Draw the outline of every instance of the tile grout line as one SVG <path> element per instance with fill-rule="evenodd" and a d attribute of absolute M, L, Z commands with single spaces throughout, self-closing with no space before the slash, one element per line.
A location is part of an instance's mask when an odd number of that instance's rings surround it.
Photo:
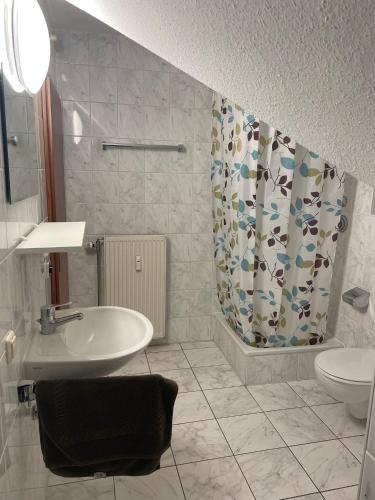
<path fill-rule="evenodd" d="M 242 469 L 239 464 L 226 436 L 225 435 L 215 414 L 198 380 L 198 383 L 201 388 L 203 395 L 206 400 L 209 407 L 211 411 L 214 416 L 215 421 L 221 432 L 227 444 L 229 449 L 232 453 L 232 455 L 238 467 L 241 474 L 249 488 L 250 491 L 254 498 L 255 500 L 256 498 L 252 489 L 246 478 Z M 188 360 L 189 364 L 191 363 Z M 226 458 L 224 457 L 219 457 L 222 458 Z M 222 352 L 221 349 L 220 352 Z"/>
<path fill-rule="evenodd" d="M 361 465 L 361 463 L 357 458 L 351 451 L 344 443 L 342 443 L 341 439 L 345 439 L 346 438 L 342 437 L 341 438 L 323 421 L 317 413 L 316 414 L 312 408 L 311 408 L 314 413 L 321 422 L 333 433 L 336 438 L 336 440 L 340 442 L 344 448 L 348 450 L 350 454 L 354 457 L 357 462 Z M 357 437 L 365 435 L 363 434 L 359 435 L 351 436 L 346 436 L 349 437 Z"/>
<path fill-rule="evenodd" d="M 178 468 L 180 465 L 184 465 L 190 463 L 197 464 L 200 462 L 215 460 L 222 458 L 234 457 L 235 461 L 241 472 L 241 473 L 249 487 L 250 491 L 252 492 L 251 488 L 245 477 L 236 457 L 238 455 L 238 456 L 265 451 L 270 451 L 276 449 L 282 449 L 287 448 L 310 480 L 319 493 L 325 490 L 320 490 L 306 470 L 293 452 L 291 446 L 296 447 L 300 445 L 288 445 L 269 419 L 267 415 L 268 412 L 263 409 L 251 392 L 248 387 L 243 384 L 241 386 L 245 387 L 250 396 L 254 398 L 260 409 L 260 411 L 251 413 L 246 413 L 238 416 L 249 415 L 263 413 L 270 424 L 285 445 L 285 446 L 277 448 L 271 448 L 267 450 L 259 450 L 247 453 L 243 453 L 235 454 L 232 449 L 209 402 L 203 389 L 198 379 L 197 380 L 198 386 L 200 387 L 200 391 L 186 391 L 191 393 L 198 392 L 202 393 L 213 415 L 213 418 L 189 422 L 183 422 L 173 425 L 182 425 L 186 423 L 192 423 L 202 421 L 210 421 L 215 420 L 232 454 L 224 457 L 219 457 L 189 462 L 182 464 L 177 464 L 172 447 L 171 448 L 172 453 L 179 476 L 182 488 L 183 488 Z M 347 447 L 341 442 L 339 437 L 334 432 L 333 434 L 334 438 L 315 442 L 302 443 L 302 445 L 307 444 L 316 444 L 321 442 L 336 441 L 340 442 L 343 446 L 346 449 L 352 454 L 358 463 L 359 461 Z M 296 395 L 303 401 L 305 405 L 301 407 L 286 408 L 285 410 L 289 410 L 301 408 L 309 408 L 313 411 L 311 406 L 319 406 L 317 405 L 310 405 L 288 384 Z M 222 365 L 212 365 L 201 367 L 194 367 L 192 366 L 183 349 L 182 350 L 189 366 L 195 376 L 194 368 L 208 368 L 212 366 L 224 366 Z M 314 413 L 328 430 L 332 432 L 330 428 Z M 333 490 L 346 488 L 352 486 L 344 486 L 340 488 L 334 488 Z M 270 410 L 269 413 L 283 410 Z M 163 352 L 172 352 L 170 351 L 160 351 Z M 215 389 L 206 389 L 208 391 Z M 356 436 L 348 436 L 352 438 Z M 336 404 L 334 403 L 326 403 L 329 404 Z M 231 418 L 229 417 L 221 417 L 224 418 Z M 288 497 L 291 498 L 298 498 L 296 497 Z M 351 485 L 354 487 L 357 485 Z M 180 350 L 176 352 L 181 352 Z"/>
<path fill-rule="evenodd" d="M 293 455 L 297 461 L 306 473 L 314 485 L 317 489 L 320 494 L 322 490 L 320 488 L 319 489 L 305 468 L 293 452 L 293 451 L 290 446 L 289 448 L 290 450 Z M 331 429 L 328 425 L 326 425 L 318 415 L 314 412 L 315 415 L 317 416 L 324 426 L 328 428 L 332 433 L 335 437 L 335 439 L 324 441 L 322 442 L 333 441 L 337 441 L 341 443 L 340 439 L 337 436 Z M 292 386 L 288 383 L 289 387 L 299 396 Z M 305 443 L 308 444 L 317 444 L 315 443 Z M 346 448 L 343 444 L 342 442 L 342 445 Z M 300 446 L 298 445 L 293 445 L 296 446 Z M 359 462 L 357 459 L 356 460 Z"/>
<path fill-rule="evenodd" d="M 314 410 L 311 406 L 326 406 L 336 404 L 342 404 L 342 402 L 338 401 L 335 403 L 330 403 L 324 404 L 307 406 L 313 411 L 316 416 L 323 424 L 323 425 L 327 427 L 329 431 L 333 433 L 333 434 L 336 438 L 350 453 L 359 463 L 361 465 L 363 464 L 362 463 L 346 445 L 342 441 L 342 439 L 346 439 L 347 438 L 364 436 L 366 434 L 360 434 L 351 436 L 339 437 L 320 417 Z M 288 383 L 288 384 L 294 392 L 298 395 L 298 394 L 292 386 Z"/>

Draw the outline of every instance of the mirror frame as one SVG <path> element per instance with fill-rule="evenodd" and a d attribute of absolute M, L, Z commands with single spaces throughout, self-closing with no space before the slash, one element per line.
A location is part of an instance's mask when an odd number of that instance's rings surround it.
<path fill-rule="evenodd" d="M 4 75 L 2 65 L 0 65 L 0 117 L 1 133 L 2 147 L 3 165 L 4 175 L 5 189 L 6 201 L 11 204 L 11 190 L 10 181 L 9 160 L 8 149 L 7 134 L 6 113 L 5 104 L 4 81 Z"/>

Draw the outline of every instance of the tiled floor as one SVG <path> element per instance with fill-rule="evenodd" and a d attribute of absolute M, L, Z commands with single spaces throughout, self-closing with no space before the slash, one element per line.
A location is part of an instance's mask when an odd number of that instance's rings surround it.
<path fill-rule="evenodd" d="M 244 387 L 213 341 L 150 347 L 146 353 L 141 353 L 116 374 L 138 374 L 156 372 L 173 379 L 179 384 L 179 392 L 175 406 L 172 445 L 163 457 L 160 470 L 146 477 L 122 477 L 69 482 L 51 474 L 41 467 L 39 448 L 34 441 L 27 446 L 14 446 L 11 451 L 13 462 L 22 461 L 27 470 L 28 491 L 14 493 L 9 500 L 62 500 L 66 499 L 93 500 L 231 500 L 275 500 L 292 498 L 302 500 L 355 500 L 364 441 L 365 424 L 350 417 L 345 411 L 342 404 L 329 397 L 314 380 Z M 18 476 L 10 470 L 10 478 L 16 488 Z M 31 455 L 28 459 L 25 454 L 25 448 Z M 44 480 L 48 487 L 42 487 Z"/>

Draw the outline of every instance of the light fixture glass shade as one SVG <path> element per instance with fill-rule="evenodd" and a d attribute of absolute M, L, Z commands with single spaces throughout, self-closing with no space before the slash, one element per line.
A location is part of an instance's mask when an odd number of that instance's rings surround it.
<path fill-rule="evenodd" d="M 13 0 L 12 24 L 13 32 L 14 57 L 19 80 L 27 92 L 34 94 L 38 92 L 44 81 L 48 71 L 50 56 L 50 41 L 48 29 L 45 18 L 37 0 Z"/>
<path fill-rule="evenodd" d="M 21 93 L 25 90 L 18 77 L 14 55 L 13 40 L 13 21 L 12 17 L 13 5 L 13 0 L 0 0 L 0 60 L 5 77 L 15 92 Z"/>

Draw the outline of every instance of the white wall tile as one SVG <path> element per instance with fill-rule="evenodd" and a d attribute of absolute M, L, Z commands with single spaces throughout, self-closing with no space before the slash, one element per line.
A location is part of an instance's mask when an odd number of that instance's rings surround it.
<path fill-rule="evenodd" d="M 213 91 L 204 85 L 199 82 L 195 82 L 194 91 L 194 107 L 200 109 L 207 109 L 211 110 L 212 108 Z"/>
<path fill-rule="evenodd" d="M 90 170 L 91 145 L 91 139 L 85 137 L 73 136 L 66 136 L 64 139 L 64 166 L 66 170 Z"/>
<path fill-rule="evenodd" d="M 63 62 L 73 64 L 88 64 L 88 34 L 80 32 L 68 32 L 58 31 L 56 35 L 58 43 L 56 52 L 55 53 L 57 62 Z"/>
<path fill-rule="evenodd" d="M 118 89 L 118 102 L 122 104 L 135 105 L 141 105 L 141 100 L 143 88 L 143 72 L 138 70 L 124 69 L 117 69 Z"/>
<path fill-rule="evenodd" d="M 145 216 L 145 205 L 139 204 L 133 205 L 130 204 L 126 205 L 119 205 L 120 209 L 120 234 L 144 234 Z"/>
<path fill-rule="evenodd" d="M 192 216 L 191 212 L 192 208 L 191 205 L 169 205 L 169 233 L 191 233 L 192 221 Z"/>
<path fill-rule="evenodd" d="M 66 209 L 66 220 L 73 222 L 77 222 L 86 221 L 86 232 L 89 234 L 95 234 L 95 203 L 69 203 Z"/>
<path fill-rule="evenodd" d="M 89 104 L 85 102 L 71 101 L 62 101 L 63 117 L 63 130 L 65 135 L 82 136 L 86 136 L 90 135 L 90 108 Z"/>
<path fill-rule="evenodd" d="M 177 203 L 188 204 L 192 204 L 193 198 L 196 203 L 196 199 L 192 197 L 192 176 L 189 174 L 175 174 L 170 177 L 168 185 L 169 189 L 169 202 L 173 204 L 179 204 Z"/>
<path fill-rule="evenodd" d="M 210 170 L 211 166 L 210 145 L 211 112 L 208 103 L 211 91 L 150 52 L 122 36 L 109 32 L 102 34 L 63 36 L 64 48 L 58 64 L 71 76 L 72 85 L 67 87 L 64 120 L 66 139 L 65 146 L 68 217 L 72 220 L 87 219 L 89 234 L 168 234 L 169 334 L 185 340 L 210 338 L 211 332 L 210 316 L 212 311 L 212 263 Z M 75 303 L 84 305 L 96 301 L 93 268 L 81 258 L 79 262 L 71 265 L 72 297 Z M 166 144 L 179 141 L 185 145 L 185 152 L 102 150 L 102 140 Z M 81 63 L 80 74 L 89 74 L 90 102 L 84 102 L 87 96 L 79 93 L 81 79 L 75 73 L 73 47 L 76 42 Z M 177 335 L 177 322 L 181 332 Z M 206 143 L 194 142 L 207 139 Z M 191 240 L 192 229 L 195 234 Z"/>
<path fill-rule="evenodd" d="M 142 48 L 137 44 L 128 38 L 123 36 L 118 36 L 118 66 L 121 68 L 133 69 L 140 68 L 140 59 Z"/>
<path fill-rule="evenodd" d="M 25 96 L 5 96 L 5 105 L 7 112 L 7 132 L 10 133 L 28 133 L 27 112 L 27 102 Z"/>
<path fill-rule="evenodd" d="M 209 142 L 211 138 L 211 116 L 208 112 L 203 112 L 200 110 L 194 110 L 193 116 L 194 126 L 194 138 L 196 141 Z"/>
<path fill-rule="evenodd" d="M 147 173 L 145 177 L 145 203 L 169 203 L 169 187 L 170 177 L 168 174 L 156 173 Z"/>
<path fill-rule="evenodd" d="M 144 124 L 145 128 L 144 131 L 145 139 L 167 140 L 170 136 L 169 109 L 165 108 L 147 106 L 143 108 L 144 112 Z"/>
<path fill-rule="evenodd" d="M 94 201 L 97 203 L 113 203 L 111 204 L 119 203 L 119 181 L 117 172 L 112 172 L 94 171 L 93 174 Z"/>
<path fill-rule="evenodd" d="M 145 203 L 145 176 L 143 173 L 133 172 L 118 172 L 119 196 L 119 203 Z"/>
<path fill-rule="evenodd" d="M 107 66 L 117 66 L 117 38 L 115 34 L 109 33 L 90 33 L 88 43 L 88 55 L 89 63 L 91 64 Z"/>
<path fill-rule="evenodd" d="M 101 103 L 91 102 L 91 135 L 98 137 L 112 137 L 117 136 L 118 129 L 117 114 L 117 108 L 115 104 L 111 103 Z"/>
<path fill-rule="evenodd" d="M 116 103 L 117 101 L 117 73 L 115 68 L 109 68 L 102 66 L 90 66 L 89 70 L 90 86 L 90 99 L 97 102 Z"/>
<path fill-rule="evenodd" d="M 191 243 L 191 239 L 190 235 L 179 234 L 168 235 L 168 244 L 167 257 L 169 262 L 189 262 L 191 253 L 190 250 Z"/>
<path fill-rule="evenodd" d="M 213 237 L 211 233 L 207 234 L 191 234 L 191 261 L 212 261 L 211 257 L 213 253 Z"/>
<path fill-rule="evenodd" d="M 210 173 L 211 171 L 212 158 L 211 155 L 211 142 L 197 142 L 194 146 L 194 169 L 193 167 L 194 172 L 199 172 Z"/>
<path fill-rule="evenodd" d="M 91 146 L 90 169 L 93 170 L 114 171 L 118 170 L 119 163 L 118 159 L 119 157 L 119 153 L 116 149 L 103 150 L 102 146 L 102 142 L 103 142 L 101 138 L 93 138 L 91 141 Z M 107 141 L 111 141 L 111 138 L 108 138 Z"/>
<path fill-rule="evenodd" d="M 192 177 L 192 183 L 193 197 L 197 204 L 207 204 L 207 200 L 209 200 L 211 196 L 211 180 L 208 172 L 205 174 L 194 174 Z"/>
<path fill-rule="evenodd" d="M 207 205 L 201 204 L 203 205 L 192 205 L 192 233 L 207 233 L 211 232 L 212 228 L 211 212 L 212 210 L 211 205 Z"/>
<path fill-rule="evenodd" d="M 171 108 L 171 138 L 181 141 L 193 141 L 195 135 L 194 128 L 194 121 L 193 110 L 189 109 L 177 108 Z"/>
<path fill-rule="evenodd" d="M 71 203 L 89 203 L 93 201 L 93 176 L 91 171 L 80 171 L 66 170 L 65 173 L 66 200 L 68 204 Z"/>
<path fill-rule="evenodd" d="M 167 233 L 168 229 L 168 207 L 163 204 L 148 204 L 150 205 L 145 205 L 144 210 L 145 223 L 144 230 L 145 234 L 163 234 Z"/>
<path fill-rule="evenodd" d="M 145 152 L 140 150 L 141 151 L 118 150 L 118 163 L 119 171 L 141 172 L 145 172 Z"/>
<path fill-rule="evenodd" d="M 195 262 L 191 262 L 191 281 L 192 285 L 191 288 L 196 289 L 207 289 L 213 287 L 213 270 L 212 261 L 205 261 L 203 262 L 197 261 Z"/>
<path fill-rule="evenodd" d="M 184 290 L 192 288 L 192 278 L 190 270 L 190 264 L 186 262 L 184 263 L 170 263 L 168 271 L 168 290 Z"/>
<path fill-rule="evenodd" d="M 194 106 L 194 100 L 195 80 L 188 75 L 182 72 L 178 72 L 176 73 L 171 73 L 170 78 L 170 86 L 171 106 L 181 108 L 188 108 L 192 109 Z"/>
<path fill-rule="evenodd" d="M 122 105 L 118 104 L 118 133 L 119 137 L 126 138 L 145 138 L 145 116 L 143 108 L 139 106 L 135 105 Z"/>
<path fill-rule="evenodd" d="M 58 86 L 60 91 L 60 95 L 63 100 L 84 101 L 90 101 L 89 84 L 89 70 L 88 66 L 83 65 L 57 64 L 56 67 Z"/>

